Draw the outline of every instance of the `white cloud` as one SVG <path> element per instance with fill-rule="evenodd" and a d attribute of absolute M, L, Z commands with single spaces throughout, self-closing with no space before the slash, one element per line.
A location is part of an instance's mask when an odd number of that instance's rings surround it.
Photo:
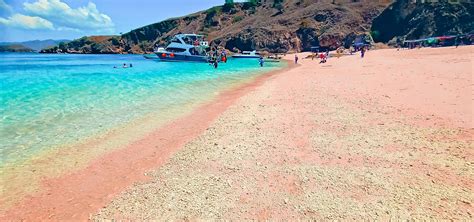
<path fill-rule="evenodd" d="M 32 15 L 41 17 L 54 23 L 56 26 L 66 28 L 82 30 L 94 30 L 100 32 L 114 32 L 114 24 L 111 18 L 105 14 L 99 12 L 95 4 L 90 1 L 87 6 L 81 7 L 74 9 L 60 0 L 39 0 L 32 3 L 25 2 L 23 5 L 25 11 Z"/>
<path fill-rule="evenodd" d="M 11 13 L 13 10 L 11 6 L 7 4 L 4 0 L 0 0 L 0 15 L 5 15 L 3 14 Z"/>
<path fill-rule="evenodd" d="M 49 30 L 53 30 L 54 28 L 53 24 L 49 21 L 39 17 L 22 15 L 23 14 L 15 14 L 7 18 L 4 18 L 0 17 L 0 24 L 2 24 L 11 27 L 23 29 L 38 29 Z"/>
<path fill-rule="evenodd" d="M 57 27 L 56 30 L 59 31 L 68 31 L 81 32 L 81 30 L 73 28 L 65 27 Z"/>

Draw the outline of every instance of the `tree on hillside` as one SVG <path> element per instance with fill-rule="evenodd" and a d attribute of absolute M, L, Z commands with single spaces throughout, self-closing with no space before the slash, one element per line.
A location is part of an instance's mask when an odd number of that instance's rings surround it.
<path fill-rule="evenodd" d="M 248 1 L 244 2 L 243 7 L 244 10 L 250 9 L 255 10 L 255 6 L 256 7 L 259 5 L 260 1 L 258 0 L 246 0 Z"/>
<path fill-rule="evenodd" d="M 284 1 L 285 0 L 274 0 L 273 7 L 282 6 Z"/>
<path fill-rule="evenodd" d="M 61 51 L 62 52 L 67 52 L 67 44 L 64 42 L 60 42 L 58 46 L 58 47 Z"/>
<path fill-rule="evenodd" d="M 284 0 L 274 0 L 273 7 L 279 10 L 279 13 L 282 13 L 283 11 L 283 4 Z"/>
<path fill-rule="evenodd" d="M 223 11 L 227 12 L 232 10 L 233 7 L 234 9 L 234 0 L 225 0 L 225 3 L 223 7 Z"/>
<path fill-rule="evenodd" d="M 244 3 L 247 4 L 251 6 L 257 6 L 259 2 L 258 0 L 249 0 Z"/>

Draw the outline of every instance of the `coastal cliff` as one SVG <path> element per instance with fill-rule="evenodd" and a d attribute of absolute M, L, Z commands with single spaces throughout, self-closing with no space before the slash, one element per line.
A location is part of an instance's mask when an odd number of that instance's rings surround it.
<path fill-rule="evenodd" d="M 457 2 L 440 1 L 435 3 L 415 3 L 411 0 L 397 0 L 383 11 L 380 16 L 376 17 L 373 22 L 372 31 L 372 35 L 375 41 L 395 43 L 407 39 L 416 39 L 435 36 L 466 34 L 470 32 L 474 31 L 474 4 L 461 0 Z"/>
<path fill-rule="evenodd" d="M 232 7 L 226 6 L 217 6 L 204 11 L 177 18 L 173 18 L 136 29 L 119 36 L 102 36 L 84 37 L 63 45 L 42 50 L 46 53 L 64 52 L 73 53 L 143 53 L 152 52 L 155 45 L 160 45 L 164 46 L 171 37 L 179 33 L 193 33 L 204 34 L 212 45 L 220 45 L 230 49 L 248 50 L 253 49 L 275 52 L 281 52 L 309 50 L 311 46 L 319 45 L 333 49 L 342 45 L 349 45 L 357 35 L 369 34 L 372 20 L 377 16 L 388 6 L 389 2 L 375 3 L 355 2 L 351 0 L 341 0 L 333 2 L 332 0 L 284 0 L 277 4 L 273 1 L 262 1 L 256 4 L 246 3 L 235 3 Z"/>

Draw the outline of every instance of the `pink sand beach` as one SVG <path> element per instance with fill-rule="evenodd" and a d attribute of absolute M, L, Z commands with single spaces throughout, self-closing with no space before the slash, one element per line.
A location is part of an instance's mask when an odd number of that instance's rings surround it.
<path fill-rule="evenodd" d="M 435 219 L 472 220 L 474 212 L 474 157 L 473 92 L 474 46 L 429 48 L 409 50 L 386 49 L 368 51 L 363 60 L 358 54 L 329 59 L 327 63 L 319 64 L 319 60 L 303 59 L 308 53 L 299 53 L 299 64 L 263 76 L 251 83 L 220 95 L 216 100 L 197 109 L 190 114 L 158 129 L 137 141 L 109 152 L 89 162 L 85 167 L 50 178 L 43 178 L 37 191 L 27 196 L 19 196 L 16 203 L 1 208 L 0 220 L 85 220 L 89 219 L 180 220 L 215 219 L 251 220 L 344 219 Z M 292 60 L 295 55 L 287 55 L 285 59 Z"/>

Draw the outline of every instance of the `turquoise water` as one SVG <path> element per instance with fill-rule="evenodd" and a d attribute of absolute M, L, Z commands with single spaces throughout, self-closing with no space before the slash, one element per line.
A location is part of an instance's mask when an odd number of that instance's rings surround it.
<path fill-rule="evenodd" d="M 268 63 L 262 69 L 256 60 L 231 60 L 226 64 L 220 64 L 219 68 L 215 69 L 207 64 L 195 63 L 166 63 L 147 60 L 138 55 L 61 55 L 0 53 L 0 139 L 0 165 L 26 160 L 36 153 L 64 145 L 83 141 L 91 137 L 128 123 L 146 115 L 154 115 L 166 117 L 171 108 L 184 107 L 190 103 L 197 104 L 215 96 L 217 92 L 227 89 L 231 86 L 283 65 L 278 63 Z M 123 63 L 133 63 L 133 68 L 121 68 Z"/>

